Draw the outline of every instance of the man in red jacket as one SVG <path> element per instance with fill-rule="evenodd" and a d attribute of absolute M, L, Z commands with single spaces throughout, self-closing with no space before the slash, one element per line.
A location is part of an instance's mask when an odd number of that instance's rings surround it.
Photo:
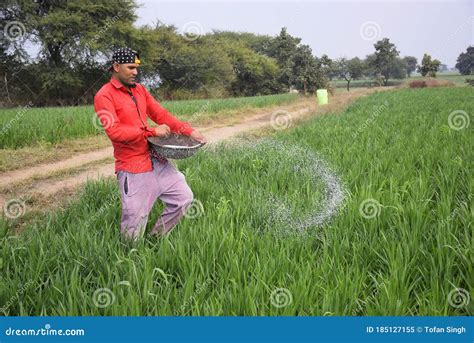
<path fill-rule="evenodd" d="M 184 215 L 187 207 L 193 201 L 193 194 L 186 182 L 184 175 L 163 157 L 151 155 L 148 144 L 147 138 L 153 136 L 166 137 L 172 132 L 190 136 L 198 141 L 206 143 L 206 138 L 194 129 L 188 123 L 180 121 L 159 104 L 141 84 L 136 83 L 137 69 L 140 64 L 139 56 L 137 52 L 128 48 L 122 48 L 114 51 L 111 68 L 112 74 L 111 80 L 98 91 L 94 99 L 95 111 L 114 148 L 115 168 L 121 193 L 122 212 L 121 225 L 121 232 L 126 238 L 135 239 L 143 236 L 150 211 L 158 197 L 167 205 L 150 234 L 164 234 L 170 231 Z M 147 123 L 147 117 L 159 125 L 157 127 L 149 127 Z"/>

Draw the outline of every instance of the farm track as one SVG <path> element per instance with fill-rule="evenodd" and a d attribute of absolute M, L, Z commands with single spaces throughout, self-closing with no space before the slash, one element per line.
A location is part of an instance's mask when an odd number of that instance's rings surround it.
<path fill-rule="evenodd" d="M 114 163 L 110 161 L 113 154 L 112 146 L 106 148 L 78 154 L 73 157 L 53 163 L 42 164 L 35 167 L 21 169 L 0 173 L 0 205 L 4 208 L 5 202 L 11 199 L 20 199 L 32 203 L 36 208 L 50 207 L 56 203 L 61 201 L 62 195 L 72 196 L 77 188 L 89 180 L 95 180 L 107 177 L 114 176 Z M 365 96 L 376 91 L 394 89 L 390 87 L 385 88 L 361 89 L 356 89 L 350 92 L 337 94 L 330 99 L 330 104 L 323 107 L 317 106 L 314 98 L 304 99 L 296 103 L 271 109 L 265 108 L 249 117 L 243 118 L 238 122 L 232 125 L 201 127 L 195 127 L 207 137 L 210 145 L 214 144 L 252 130 L 265 128 L 271 125 L 273 115 L 278 111 L 284 111 L 286 118 L 290 118 L 290 122 L 294 125 L 296 121 L 307 119 L 312 117 L 342 110 L 358 98 Z"/>

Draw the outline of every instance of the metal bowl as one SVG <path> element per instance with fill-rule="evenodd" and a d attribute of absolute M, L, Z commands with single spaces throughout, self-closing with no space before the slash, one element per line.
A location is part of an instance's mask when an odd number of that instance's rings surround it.
<path fill-rule="evenodd" d="M 183 159 L 191 156 L 195 154 L 197 150 L 205 144 L 195 140 L 188 136 L 177 134 L 172 134 L 167 137 L 149 137 L 148 141 L 151 148 L 155 153 L 161 156 L 171 159 Z"/>

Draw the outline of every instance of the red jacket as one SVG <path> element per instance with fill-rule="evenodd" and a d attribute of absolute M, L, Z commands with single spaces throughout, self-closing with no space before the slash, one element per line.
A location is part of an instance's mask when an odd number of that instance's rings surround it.
<path fill-rule="evenodd" d="M 152 170 L 152 166 L 147 138 L 154 135 L 154 130 L 147 125 L 147 116 L 159 125 L 164 124 L 168 125 L 173 132 L 189 135 L 195 130 L 186 122 L 181 122 L 173 116 L 153 98 L 143 85 L 137 84 L 131 91 L 132 97 L 124 86 L 117 80 L 113 78 L 96 93 L 94 100 L 94 109 L 114 148 L 115 168 L 116 173 L 121 170 L 133 173 L 140 173 Z"/>

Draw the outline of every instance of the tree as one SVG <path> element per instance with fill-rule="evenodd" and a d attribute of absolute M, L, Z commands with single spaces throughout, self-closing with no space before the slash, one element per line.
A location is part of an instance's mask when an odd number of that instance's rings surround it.
<path fill-rule="evenodd" d="M 278 82 L 279 72 L 279 67 L 277 62 L 274 58 L 270 57 L 268 53 L 273 37 L 256 35 L 252 33 L 247 33 L 223 31 L 214 31 L 213 33 L 205 35 L 204 38 L 210 41 L 218 42 L 219 46 L 226 52 L 230 59 L 232 64 L 235 77 L 230 87 L 230 93 L 235 96 L 247 96 L 273 94 L 277 93 L 284 92 L 285 88 Z"/>
<path fill-rule="evenodd" d="M 333 60 L 330 58 L 325 54 L 323 54 L 319 59 L 319 65 L 323 74 L 330 80 L 335 76 L 336 76 L 335 66 Z"/>
<path fill-rule="evenodd" d="M 116 45 L 121 45 L 133 29 L 133 23 L 136 18 L 134 11 L 137 4 L 132 0 L 121 0 L 112 2 L 105 0 L 66 1 L 52 0 L 35 1 L 27 0 L 7 1 L 0 9 L 0 17 L 3 22 L 20 22 L 19 28 L 25 31 L 23 46 L 27 42 L 36 46 L 40 52 L 37 60 L 26 54 L 21 71 L 23 84 L 27 83 L 33 94 L 42 94 L 34 97 L 35 103 L 40 104 L 72 104 L 92 87 L 87 83 L 90 75 L 84 78 L 80 71 L 86 70 L 94 75 L 91 79 L 98 80 L 104 72 L 102 63 L 97 63 L 97 59 L 106 60 L 106 52 Z"/>
<path fill-rule="evenodd" d="M 375 77 L 377 76 L 377 72 L 375 68 L 375 62 L 376 58 L 375 54 L 370 54 L 366 56 L 367 57 L 363 60 L 364 68 L 364 76 L 371 78 Z"/>
<path fill-rule="evenodd" d="M 294 82 L 294 78 L 293 71 L 294 64 L 293 57 L 296 51 L 296 49 L 301 40 L 300 38 L 294 37 L 289 34 L 286 27 L 283 27 L 281 30 L 279 35 L 271 42 L 268 53 L 269 53 L 269 56 L 275 58 L 278 64 L 280 71 L 279 82 L 284 84 L 288 91 Z"/>
<path fill-rule="evenodd" d="M 405 60 L 397 57 L 390 63 L 390 74 L 392 78 L 397 79 L 402 79 L 406 77 L 407 73 L 407 64 Z"/>
<path fill-rule="evenodd" d="M 364 63 L 357 57 L 356 57 L 349 60 L 342 58 L 336 61 L 335 66 L 336 71 L 338 76 L 344 79 L 347 83 L 347 90 L 350 91 L 350 84 L 352 80 L 359 78 L 363 75 L 364 69 Z"/>
<path fill-rule="evenodd" d="M 235 76 L 235 80 L 231 83 L 231 93 L 235 96 L 246 96 L 263 95 L 277 93 L 282 90 L 278 82 L 278 65 L 274 59 L 257 53 L 248 47 L 242 42 L 225 42 L 221 42 L 223 48 L 227 53 L 230 58 Z"/>
<path fill-rule="evenodd" d="M 266 49 L 268 56 L 274 58 L 277 62 L 279 69 L 278 83 L 287 91 L 294 87 L 305 92 L 312 92 L 318 88 L 325 86 L 327 83 L 324 73 L 318 60 L 313 56 L 310 48 L 305 45 L 300 45 L 301 38 L 291 36 L 285 27 L 281 29 L 279 35 L 265 44 Z"/>
<path fill-rule="evenodd" d="M 222 94 L 225 89 L 229 89 L 231 84 L 235 78 L 231 59 L 223 49 L 218 42 L 189 42 L 184 37 L 168 34 L 158 39 L 162 45 L 160 54 L 155 61 L 148 61 L 155 66 L 155 71 L 159 76 L 161 80 L 160 87 L 160 95 L 170 99 L 180 99 L 193 97 L 204 97 L 215 96 L 214 92 Z"/>
<path fill-rule="evenodd" d="M 417 66 L 417 58 L 413 56 L 406 56 L 402 59 L 405 61 L 406 65 L 406 72 L 408 77 L 411 77 L 411 73 L 415 71 Z"/>
<path fill-rule="evenodd" d="M 266 35 L 258 35 L 253 33 L 245 32 L 239 32 L 225 31 L 213 30 L 213 32 L 204 36 L 210 39 L 213 39 L 225 42 L 231 42 L 236 44 L 243 45 L 252 50 L 262 55 L 270 56 L 269 51 L 271 46 L 271 42 L 276 38 Z"/>
<path fill-rule="evenodd" d="M 132 28 L 133 23 L 137 17 L 134 12 L 137 5 L 133 0 L 121 0 L 112 2 L 104 0 L 67 1 L 49 0 L 40 1 L 18 0 L 7 6 L 6 11 L 15 8 L 17 12 L 15 17 L 23 23 L 32 41 L 40 45 L 43 58 L 48 61 L 49 65 L 55 67 L 63 66 L 82 58 L 86 59 L 96 53 L 112 47 L 123 39 Z"/>
<path fill-rule="evenodd" d="M 430 55 L 425 53 L 422 60 L 422 64 L 418 66 L 418 72 L 420 72 L 423 77 L 427 76 L 432 77 L 436 77 L 436 72 L 437 72 L 439 68 L 441 63 L 440 61 L 435 59 L 433 61 Z"/>
<path fill-rule="evenodd" d="M 322 88 L 325 84 L 325 79 L 322 74 L 323 73 L 317 62 L 316 58 L 312 55 L 312 51 L 310 47 L 306 45 L 301 45 L 297 47 L 295 55 L 293 57 L 293 79 L 295 88 L 301 91 L 306 95 L 309 93 L 314 93 L 318 88 Z"/>
<path fill-rule="evenodd" d="M 114 2 L 103 0 L 68 1 L 50 0 L 6 0 L 6 4 L 0 8 L 0 19 L 4 22 L 18 22 L 24 24 L 26 34 L 19 40 L 3 39 L 4 43 L 0 48 L 0 82 L 4 85 L 0 100 L 2 104 L 11 105 L 32 101 L 37 105 L 69 105 L 90 103 L 98 89 L 110 78 L 107 68 L 113 49 L 118 46 L 127 46 L 139 51 L 142 62 L 137 80 L 162 98 L 173 99 L 269 94 L 279 93 L 295 88 L 305 93 L 327 86 L 327 78 L 332 72 L 332 61 L 325 54 L 318 60 L 307 45 L 302 45 L 300 38 L 291 36 L 284 27 L 275 37 L 250 33 L 216 31 L 190 39 L 179 32 L 175 26 L 158 23 L 152 26 L 134 26 L 136 0 L 118 0 Z M 24 50 L 26 43 L 33 43 L 34 49 Z M 30 51 L 39 51 L 38 56 L 28 56 Z M 0 38 L 4 38 L 7 33 L 3 28 L 0 32 Z"/>
<path fill-rule="evenodd" d="M 473 73 L 474 71 L 474 46 L 471 46 L 466 49 L 466 52 L 461 53 L 457 58 L 457 62 L 455 66 L 459 71 L 462 75 L 468 75 Z"/>
<path fill-rule="evenodd" d="M 396 46 L 387 38 L 382 39 L 374 44 L 375 50 L 375 58 L 374 65 L 376 72 L 382 76 L 384 85 L 387 85 L 392 69 L 395 58 L 399 55 L 399 51 L 396 50 Z"/>

